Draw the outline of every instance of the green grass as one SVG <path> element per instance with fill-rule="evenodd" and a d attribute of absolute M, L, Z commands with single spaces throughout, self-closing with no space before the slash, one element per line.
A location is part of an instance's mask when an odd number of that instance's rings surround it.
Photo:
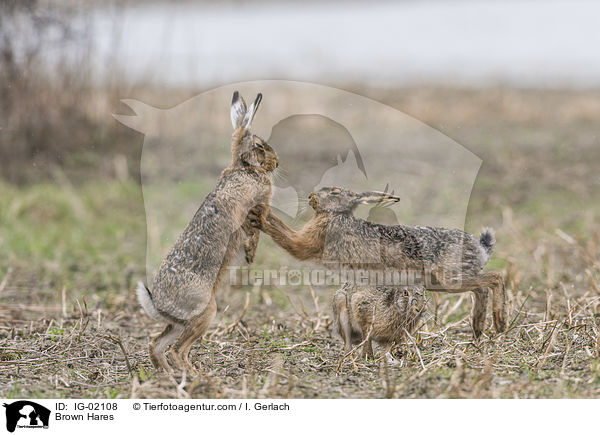
<path fill-rule="evenodd" d="M 489 326 L 481 343 L 474 346 L 468 321 L 470 297 L 450 313 L 459 296 L 439 295 L 436 322 L 430 315 L 420 331 L 419 356 L 413 345 L 401 345 L 403 366 L 390 368 L 394 397 L 600 397 L 600 374 L 598 330 L 599 294 L 594 290 L 590 276 L 600 283 L 600 190 L 598 186 L 598 150 L 585 144 L 598 135 L 597 123 L 566 122 L 542 117 L 531 124 L 507 116 L 505 120 L 484 113 L 491 105 L 482 92 L 482 110 L 446 132 L 485 159 L 470 200 L 466 223 L 467 230 L 477 234 L 483 226 L 494 226 L 498 243 L 487 268 L 505 273 L 514 328 L 498 337 Z M 0 183 L 0 286 L 0 355 L 0 395 L 7 397 L 178 397 L 177 385 L 151 368 L 147 353 L 147 341 L 161 328 L 142 313 L 133 293 L 136 280 L 145 279 L 146 219 L 143 199 L 177 215 L 178 204 L 185 204 L 185 212 L 193 213 L 214 180 L 154 186 L 144 194 L 138 183 L 96 179 L 74 185 L 59 177 L 57 181 L 17 187 Z M 308 289 L 300 286 L 292 288 L 224 288 L 217 294 L 219 310 L 206 338 L 194 346 L 192 360 L 201 361 L 207 376 L 187 381 L 186 397 L 383 397 L 382 362 L 348 358 L 339 365 L 342 345 L 331 333 L 330 288 L 315 289 L 321 311 L 317 313 Z M 477 104 L 477 94 L 460 95 L 450 104 L 423 106 L 408 111 L 434 126 L 461 115 L 457 107 Z M 263 234 L 253 268 L 311 268 L 310 263 L 296 263 Z M 249 309 L 237 329 L 223 333 L 240 315 L 246 291 L 251 292 Z M 166 220 L 165 232 L 177 232 L 186 222 L 180 217 Z M 128 368 L 121 348 L 107 337 L 122 339 L 133 373 Z M 321 319 L 319 328 L 313 332 L 312 317 Z M 302 303 L 310 318 L 296 312 Z M 553 344 L 549 340 L 553 327 L 558 331 Z M 557 230 L 566 233 L 573 241 L 567 242 Z M 429 314 L 433 314 L 433 298 L 430 294 Z M 539 105 L 536 97 L 526 104 Z M 283 375 L 274 381 L 273 372 Z"/>
<path fill-rule="evenodd" d="M 137 273 L 144 262 L 145 217 L 140 197 L 140 187 L 134 183 L 103 182 L 84 185 L 76 188 L 49 184 L 33 185 L 18 189 L 0 183 L 0 274 L 6 273 L 9 268 L 21 271 L 22 275 L 15 272 L 14 276 L 33 277 L 35 288 L 60 290 L 63 286 L 80 294 L 92 294 L 110 289 L 115 290 L 123 286 L 124 274 L 133 267 Z"/>

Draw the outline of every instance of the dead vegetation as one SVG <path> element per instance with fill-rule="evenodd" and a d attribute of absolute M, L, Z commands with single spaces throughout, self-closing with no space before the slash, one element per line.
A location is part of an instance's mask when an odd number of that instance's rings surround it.
<path fill-rule="evenodd" d="M 468 295 L 429 294 L 426 320 L 395 352 L 398 365 L 388 364 L 380 352 L 375 361 L 363 361 L 357 352 L 344 355 L 342 341 L 332 335 L 330 301 L 335 288 L 276 287 L 248 287 L 225 289 L 218 296 L 219 311 L 205 338 L 192 348 L 191 360 L 202 364 L 202 376 L 163 375 L 152 370 L 147 353 L 148 339 L 162 327 L 148 320 L 136 303 L 133 288 L 143 274 L 145 247 L 144 211 L 139 187 L 131 182 L 14 186 L 0 184 L 0 395 L 6 397 L 89 397 L 246 398 L 265 397 L 320 398 L 516 398 L 596 397 L 600 395 L 600 192 L 598 175 L 600 124 L 589 122 L 592 116 L 600 117 L 593 103 L 583 105 L 578 117 L 574 101 L 582 101 L 582 92 L 561 92 L 481 90 L 431 92 L 402 90 L 389 102 L 441 129 L 482 157 L 484 162 L 471 197 L 466 229 L 476 233 L 484 224 L 495 227 L 498 246 L 487 268 L 504 273 L 509 299 L 508 331 L 497 335 L 488 325 L 480 342 L 474 342 L 469 322 L 471 302 Z M 266 236 L 262 238 L 255 267 L 267 267 L 284 255 Z M 569 120 L 557 119 L 547 102 L 556 99 L 568 110 Z M 477 106 L 475 122 L 444 109 Z M 511 115 L 520 106 L 537 114 L 535 120 Z M 497 105 L 506 99 L 512 102 L 507 113 Z"/>
<path fill-rule="evenodd" d="M 0 387 L 4 397 L 60 397 L 279 398 L 342 397 L 401 398 L 408 397 L 455 398 L 596 397 L 600 392 L 600 293 L 594 279 L 579 293 L 576 282 L 547 280 L 543 286 L 527 285 L 528 272 L 512 263 L 506 276 L 511 290 L 509 327 L 506 333 L 497 335 L 488 327 L 481 342 L 473 342 L 469 321 L 469 303 L 464 296 L 440 296 L 431 298 L 428 318 L 417 332 L 394 351 L 399 364 L 389 364 L 381 352 L 375 361 L 361 360 L 359 351 L 343 354 L 341 341 L 332 335 L 330 313 L 320 307 L 326 306 L 332 292 L 328 289 L 288 292 L 289 304 L 276 304 L 271 300 L 284 300 L 281 290 L 256 287 L 249 292 L 230 289 L 220 297 L 223 309 L 204 340 L 193 348 L 191 359 L 201 364 L 202 375 L 193 377 L 188 374 L 167 375 L 153 371 L 147 356 L 147 339 L 161 327 L 151 323 L 141 312 L 131 294 L 120 298 L 116 305 L 90 311 L 85 297 L 54 305 L 34 306 L 23 302 L 2 306 L 0 329 Z M 557 236 L 553 242 L 558 250 L 564 244 L 576 243 L 581 268 L 595 277 L 599 274 L 597 232 L 593 242 L 583 249 L 576 241 Z M 5 291 L 14 292 L 8 277 Z"/>
<path fill-rule="evenodd" d="M 126 178 L 137 173 L 135 165 L 128 166 L 127 156 L 134 162 L 140 148 L 131 145 L 135 140 L 135 135 L 111 121 L 109 105 L 118 102 L 118 86 L 114 80 L 108 79 L 100 86 L 96 86 L 91 54 L 95 47 L 88 26 L 90 4 L 53 4 L 38 0 L 5 0 L 0 3 L 0 154 L 0 178 L 13 183 L 22 183 L 63 178 L 66 170 L 71 178 L 83 179 L 93 170 L 106 177 Z"/>

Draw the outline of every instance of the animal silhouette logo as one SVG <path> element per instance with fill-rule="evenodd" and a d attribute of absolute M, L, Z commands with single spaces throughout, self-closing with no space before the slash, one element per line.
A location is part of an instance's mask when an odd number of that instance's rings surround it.
<path fill-rule="evenodd" d="M 140 170 L 147 224 L 147 274 L 150 282 L 162 259 L 193 216 L 201 200 L 209 193 L 218 168 L 225 167 L 231 159 L 229 107 L 233 91 L 238 90 L 242 94 L 263 93 L 268 101 L 253 124 L 254 131 L 261 137 L 266 137 L 279 156 L 280 164 L 273 177 L 273 195 L 271 206 L 280 217 L 296 226 L 310 215 L 307 196 L 312 192 L 328 186 L 338 186 L 357 192 L 386 190 L 402 198 L 402 205 L 391 208 L 362 206 L 355 211 L 356 217 L 382 224 L 424 225 L 451 228 L 463 228 L 471 192 L 482 160 L 460 144 L 428 125 L 394 108 L 351 92 L 310 83 L 274 80 L 236 83 L 207 91 L 168 109 L 160 109 L 136 100 L 126 99 L 121 101 L 132 110 L 128 113 L 112 115 L 121 123 L 144 134 Z"/>
<path fill-rule="evenodd" d="M 6 427 L 9 432 L 14 432 L 16 428 L 48 428 L 51 411 L 43 406 L 31 401 L 22 400 L 8 404 L 4 403 L 6 418 Z"/>

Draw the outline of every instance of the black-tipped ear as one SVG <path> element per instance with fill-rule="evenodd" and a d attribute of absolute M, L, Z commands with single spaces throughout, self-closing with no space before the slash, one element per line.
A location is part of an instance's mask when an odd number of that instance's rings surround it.
<path fill-rule="evenodd" d="M 247 112 L 243 122 L 244 127 L 248 129 L 250 126 L 262 100 L 262 94 L 260 93 L 259 92 L 255 100 L 250 107 Z"/>
<path fill-rule="evenodd" d="M 243 125 L 243 122 L 247 113 L 247 109 L 246 104 L 244 100 L 240 95 L 238 91 L 235 91 L 233 94 L 230 112 L 231 119 L 232 125 L 234 129 L 239 127 Z"/>
<path fill-rule="evenodd" d="M 396 196 L 384 192 L 371 191 L 367 192 L 363 192 L 359 197 L 357 201 L 363 204 L 374 204 L 385 205 L 398 202 L 400 201 L 400 197 Z"/>
<path fill-rule="evenodd" d="M 253 104 L 255 106 L 255 110 L 258 109 L 259 106 L 262 100 L 262 93 L 258 93 L 255 100 Z"/>

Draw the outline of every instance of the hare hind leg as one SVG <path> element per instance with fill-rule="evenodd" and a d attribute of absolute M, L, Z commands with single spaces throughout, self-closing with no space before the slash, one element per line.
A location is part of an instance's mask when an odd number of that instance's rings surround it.
<path fill-rule="evenodd" d="M 485 287 L 473 290 L 472 295 L 473 302 L 472 315 L 472 323 L 473 333 L 476 339 L 480 337 L 484 329 L 485 325 L 487 307 L 488 295 L 488 289 Z"/>
<path fill-rule="evenodd" d="M 337 290 L 333 299 L 334 329 L 342 338 L 344 342 L 344 350 L 347 352 L 352 349 L 352 328 L 348 313 L 347 300 L 347 294 L 343 287 L 342 289 Z"/>
<path fill-rule="evenodd" d="M 506 293 L 504 281 L 500 273 L 496 272 L 487 272 L 479 275 L 467 277 L 463 277 L 458 286 L 454 283 L 445 290 L 437 289 L 433 291 L 445 291 L 455 293 L 470 291 L 475 292 L 475 302 L 481 304 L 483 300 L 481 289 L 486 288 L 490 289 L 492 293 L 492 303 L 494 326 L 497 332 L 503 332 L 506 327 Z M 485 306 L 482 313 L 485 317 Z"/>
<path fill-rule="evenodd" d="M 467 285 L 471 285 L 473 287 L 486 287 L 490 289 L 492 293 L 492 301 L 493 321 L 495 330 L 499 333 L 504 331 L 506 327 L 506 292 L 504 280 L 502 276 L 499 272 L 487 272 L 467 280 Z"/>
<path fill-rule="evenodd" d="M 193 373 L 198 372 L 189 361 L 189 354 L 193 344 L 204 335 L 216 313 L 217 305 L 213 294 L 211 299 L 203 312 L 187 321 L 181 334 L 173 346 L 170 355 L 175 365 L 182 370 L 187 370 Z"/>
<path fill-rule="evenodd" d="M 496 272 L 492 272 L 493 277 L 494 277 L 492 285 L 493 285 L 492 292 L 493 293 L 492 300 L 493 312 L 494 326 L 497 332 L 503 332 L 506 328 L 506 290 L 504 280 L 500 274 Z"/>
<path fill-rule="evenodd" d="M 173 371 L 166 359 L 165 354 L 166 349 L 175 341 L 181 333 L 183 329 L 181 325 L 168 324 L 161 334 L 152 339 L 149 346 L 149 353 L 151 361 L 154 367 L 158 369 L 162 369 L 168 372 Z"/>

